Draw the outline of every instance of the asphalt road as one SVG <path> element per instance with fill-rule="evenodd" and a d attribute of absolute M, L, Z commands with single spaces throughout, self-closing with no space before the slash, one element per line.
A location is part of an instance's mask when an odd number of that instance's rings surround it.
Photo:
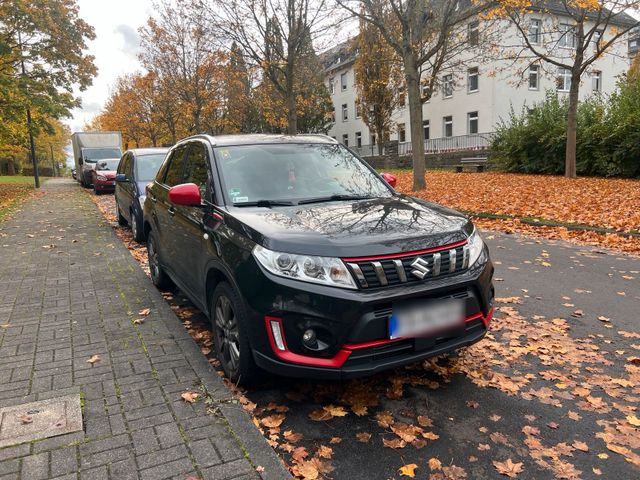
<path fill-rule="evenodd" d="M 501 478 L 492 461 L 522 462 L 522 470 L 516 478 L 529 479 L 560 478 L 613 478 L 623 480 L 640 479 L 640 468 L 624 459 L 630 455 L 609 450 L 605 444 L 625 446 L 632 452 L 640 453 L 640 431 L 625 420 L 640 403 L 639 368 L 626 360 L 632 355 L 640 356 L 640 338 L 625 338 L 619 331 L 640 332 L 640 258 L 552 241 L 542 241 L 487 231 L 484 236 L 489 245 L 496 268 L 496 296 L 507 300 L 497 318 L 510 318 L 513 309 L 531 329 L 519 337 L 506 327 L 494 333 L 495 339 L 506 352 L 515 340 L 525 348 L 535 342 L 529 338 L 541 332 L 557 350 L 549 361 L 543 346 L 514 361 L 504 351 L 492 349 L 489 362 L 506 362 L 495 369 L 509 378 L 529 377 L 529 383 L 512 396 L 502 390 L 473 383 L 471 375 L 463 373 L 450 375 L 446 384 L 441 375 L 418 366 L 411 370 L 410 375 L 438 382 L 439 388 L 404 385 L 401 398 L 389 398 L 386 393 L 395 378 L 405 375 L 403 368 L 364 381 L 364 388 L 379 396 L 379 404 L 362 417 L 354 414 L 319 422 L 310 420 L 307 414 L 322 405 L 338 405 L 363 383 L 309 382 L 270 377 L 260 386 L 249 391 L 246 396 L 260 408 L 272 402 L 290 407 L 281 429 L 301 433 L 304 438 L 294 446 L 303 446 L 312 454 L 321 444 L 333 448 L 330 477 L 340 479 L 400 478 L 398 468 L 406 464 L 417 464 L 416 478 L 470 478 Z M 397 435 L 376 423 L 375 412 L 390 411 L 395 421 L 416 425 L 417 415 L 429 416 L 434 426 L 424 429 L 440 436 L 419 449 L 411 445 L 397 449 L 383 447 L 382 438 L 394 439 Z M 431 471 L 427 462 L 435 457 L 444 465 L 461 467 L 464 471 L 453 469 L 445 471 L 449 476 L 438 477 L 440 470 Z M 597 422 L 618 420 L 622 433 L 615 430 L 603 439 L 595 436 L 605 428 Z M 602 376 L 627 380 L 620 388 L 602 388 Z M 566 319 L 565 328 L 558 338 L 553 337 L 553 319 Z M 596 409 L 586 400 L 586 392 L 570 393 L 578 387 L 588 390 L 589 396 L 603 399 L 605 408 L 595 400 Z M 289 392 L 306 393 L 302 401 L 292 401 L 285 395 Z M 371 439 L 365 443 L 355 440 L 358 432 L 372 433 Z M 482 356 L 484 346 L 482 342 L 476 346 L 476 355 Z M 582 417 L 575 421 L 568 416 L 569 410 Z M 340 437 L 341 443 L 329 444 L 330 437 Z M 521 430 L 526 426 L 535 427 L 526 434 Z M 543 402 L 556 401 L 558 406 Z"/>
<path fill-rule="evenodd" d="M 484 232 L 496 269 L 497 311 L 488 337 L 456 358 L 402 368 L 366 379 L 347 382 L 311 382 L 264 375 L 264 381 L 244 394 L 256 406 L 254 413 L 258 421 L 285 410 L 283 423 L 271 431 L 263 425 L 263 431 L 290 466 L 313 460 L 324 472 L 319 478 L 350 479 L 400 479 L 399 467 L 416 464 L 415 478 L 434 480 L 502 478 L 494 462 L 513 461 L 514 479 L 598 479 L 637 480 L 640 476 L 640 428 L 631 424 L 640 422 L 640 348 L 640 258 L 556 241 L 546 241 L 492 232 Z M 206 319 L 178 292 L 164 295 L 215 365 Z M 346 415 L 319 422 L 309 418 L 310 413 L 331 405 L 343 408 Z M 353 404 L 368 407 L 359 417 L 354 411 Z M 409 443 L 397 445 L 402 435 Z M 400 447 L 388 449 L 383 442 Z M 105 211 L 114 211 L 109 203 Z"/>

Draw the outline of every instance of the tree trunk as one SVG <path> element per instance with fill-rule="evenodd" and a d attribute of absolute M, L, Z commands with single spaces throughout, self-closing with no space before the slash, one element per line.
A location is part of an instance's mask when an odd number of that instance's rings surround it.
<path fill-rule="evenodd" d="M 566 137 L 565 170 L 565 176 L 569 178 L 576 178 L 577 174 L 576 165 L 577 133 L 577 113 L 579 98 L 580 73 L 573 72 L 570 87 Z"/>
<path fill-rule="evenodd" d="M 9 159 L 8 162 L 7 167 L 8 171 L 7 172 L 9 176 L 12 176 L 16 174 L 15 163 L 13 159 Z"/>
<path fill-rule="evenodd" d="M 413 190 L 418 191 L 426 188 L 425 175 L 424 134 L 422 126 L 423 118 L 421 95 L 420 75 L 412 56 L 406 55 L 404 59 L 405 77 L 407 87 L 409 110 L 413 166 Z"/>
<path fill-rule="evenodd" d="M 287 120 L 287 134 L 294 135 L 298 133 L 297 128 L 297 117 L 296 102 L 295 93 L 293 90 L 293 84 L 290 89 L 288 85 L 286 96 Z"/>

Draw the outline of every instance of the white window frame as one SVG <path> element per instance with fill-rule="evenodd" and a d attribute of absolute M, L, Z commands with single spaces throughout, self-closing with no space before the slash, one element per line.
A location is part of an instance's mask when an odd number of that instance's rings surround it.
<path fill-rule="evenodd" d="M 479 68 L 477 67 L 472 67 L 467 70 L 467 92 L 470 93 L 475 93 L 479 91 Z M 471 79 L 474 75 L 476 78 L 476 87 L 475 89 L 471 89 Z M 473 74 L 472 71 L 476 71 Z"/>
<path fill-rule="evenodd" d="M 423 120 L 423 133 L 425 141 L 430 139 L 430 120 Z"/>
<path fill-rule="evenodd" d="M 341 91 L 346 91 L 348 87 L 347 83 L 348 83 L 347 77 L 347 73 L 345 72 L 346 73 L 342 73 L 340 77 L 341 85 Z"/>
<path fill-rule="evenodd" d="M 443 87 L 443 98 L 452 98 L 453 96 L 454 85 L 453 82 L 453 74 L 446 74 L 448 75 L 443 75 L 442 79 Z M 448 94 L 446 93 L 449 92 Z"/>
<path fill-rule="evenodd" d="M 571 70 L 563 67 L 558 67 L 556 78 L 556 90 L 560 92 L 569 92 L 571 87 Z M 562 83 L 562 88 L 560 88 L 560 83 Z"/>
<path fill-rule="evenodd" d="M 592 81 L 592 91 L 595 92 L 601 92 L 602 90 L 602 72 L 600 71 L 593 71 L 591 75 Z"/>
<path fill-rule="evenodd" d="M 329 86 L 330 94 L 332 94 L 332 96 L 335 92 L 335 80 L 332 76 L 329 81 Z"/>
<path fill-rule="evenodd" d="M 538 91 L 540 86 L 540 65 L 530 65 L 528 71 L 528 89 L 532 91 Z M 531 80 L 533 76 L 535 79 L 535 86 L 532 87 L 532 83 Z"/>
<path fill-rule="evenodd" d="M 362 146 L 362 133 L 360 132 L 356 132 L 355 135 L 355 145 L 357 148 L 361 148 Z"/>
<path fill-rule="evenodd" d="M 343 145 L 347 146 L 348 148 L 349 144 L 349 134 L 347 133 L 342 135 L 342 141 Z"/>
<path fill-rule="evenodd" d="M 468 112 L 467 115 L 467 133 L 468 135 L 477 134 L 479 133 L 479 115 L 478 111 L 473 111 L 475 112 Z M 475 120 L 476 126 L 476 130 L 475 132 L 471 132 L 471 122 Z"/>
<path fill-rule="evenodd" d="M 342 111 L 341 109 L 342 115 L 342 121 L 344 122 L 348 121 L 348 104 L 342 104 Z"/>
<path fill-rule="evenodd" d="M 540 45 L 542 38 L 542 20 L 538 18 L 532 18 L 530 22 L 528 36 L 529 43 L 533 45 Z"/>
<path fill-rule="evenodd" d="M 478 46 L 480 42 L 479 21 L 475 20 L 468 24 L 468 40 L 469 46 Z"/>
<path fill-rule="evenodd" d="M 448 138 L 453 137 L 453 116 L 451 115 L 446 115 L 448 116 L 443 116 L 443 129 L 442 133 L 443 133 L 442 137 Z M 451 128 L 451 135 L 447 135 L 447 128 L 448 124 Z"/>
<path fill-rule="evenodd" d="M 596 30 L 593 35 L 592 37 L 593 47 L 594 52 L 598 52 L 598 46 L 602 40 L 603 32 L 599 30 Z"/>
<path fill-rule="evenodd" d="M 576 38 L 575 25 L 566 23 L 559 23 L 560 31 L 560 37 L 558 41 L 558 45 L 563 48 L 574 49 L 576 48 Z"/>
<path fill-rule="evenodd" d="M 398 126 L 398 143 L 402 143 L 406 142 L 406 124 L 404 123 L 399 123 Z M 403 138 L 400 137 L 402 136 Z"/>

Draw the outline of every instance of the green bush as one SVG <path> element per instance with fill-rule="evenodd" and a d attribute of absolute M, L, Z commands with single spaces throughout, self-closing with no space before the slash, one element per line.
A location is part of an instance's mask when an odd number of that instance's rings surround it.
<path fill-rule="evenodd" d="M 581 102 L 578 108 L 577 157 L 577 170 L 579 175 L 616 176 L 640 176 L 640 81 L 629 82 L 625 79 L 620 79 L 616 92 L 607 98 L 596 94 Z M 518 114 L 512 110 L 508 119 L 499 123 L 492 145 L 492 163 L 505 171 L 527 173 L 564 174 L 566 135 L 566 121 L 568 109 L 568 98 L 559 98 L 555 92 L 548 91 L 544 101 L 529 108 L 525 108 Z"/>

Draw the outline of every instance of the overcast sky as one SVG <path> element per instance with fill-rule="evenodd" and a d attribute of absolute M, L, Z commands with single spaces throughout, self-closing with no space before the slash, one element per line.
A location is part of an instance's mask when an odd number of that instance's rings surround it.
<path fill-rule="evenodd" d="M 152 0 L 79 0 L 80 16 L 95 29 L 96 39 L 89 43 L 88 53 L 95 56 L 95 63 L 98 69 L 98 75 L 94 78 L 93 85 L 85 91 L 80 93 L 82 100 L 82 108 L 73 110 L 73 117 L 66 121 L 72 131 L 80 131 L 84 123 L 92 118 L 99 112 L 118 76 L 141 69 L 137 56 L 139 49 L 138 28 L 145 24 L 152 11 Z"/>

